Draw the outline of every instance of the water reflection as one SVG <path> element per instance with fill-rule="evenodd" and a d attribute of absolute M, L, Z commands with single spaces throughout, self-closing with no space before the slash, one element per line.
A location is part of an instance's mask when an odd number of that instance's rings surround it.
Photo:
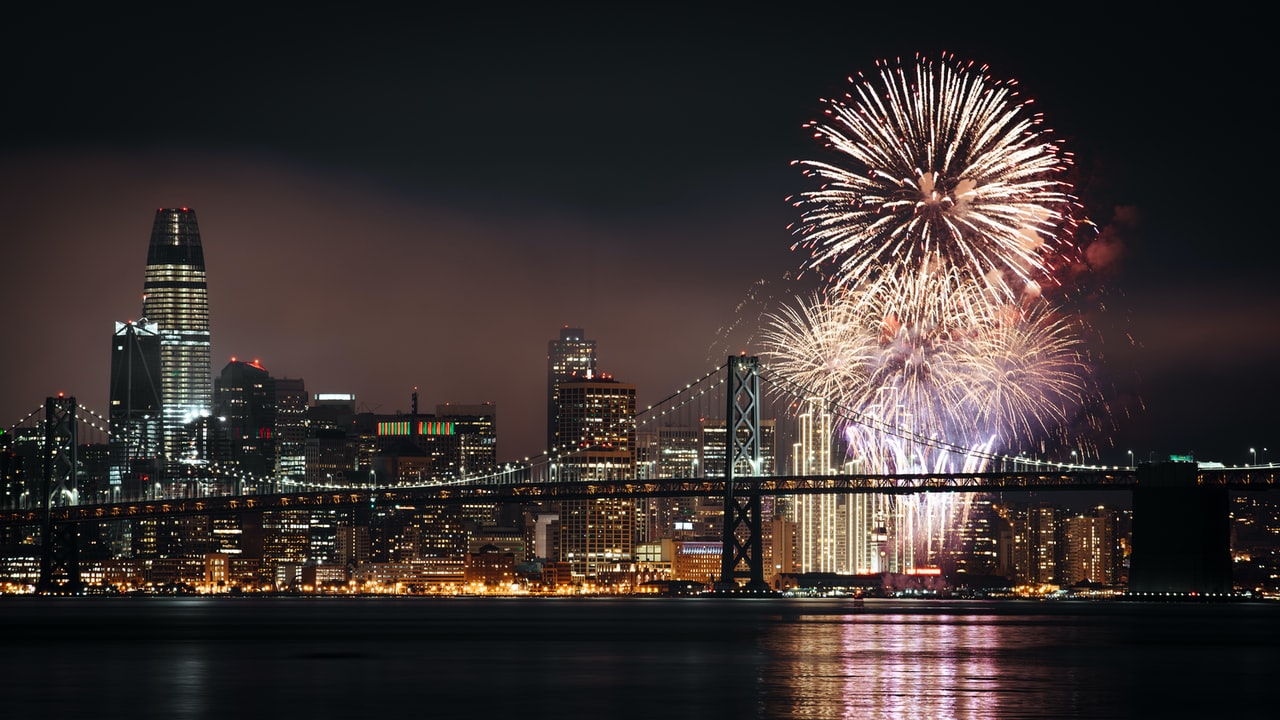
<path fill-rule="evenodd" d="M 770 659 L 761 676 L 761 693 L 771 716 L 781 717 L 901 718 L 906 717 L 991 718 L 1042 717 L 1046 714 L 1091 712 L 1097 716 L 1108 716 L 1124 707 L 1122 672 L 1100 657 L 1110 643 L 1096 636 L 1097 626 L 1084 617 L 1065 622 L 1060 617 L 932 614 L 848 614 L 785 618 L 776 631 L 760 637 Z"/>
<path fill-rule="evenodd" d="M 1059 605 L 868 601 L 864 609 L 824 601 L 642 600 L 561 601 L 219 600 L 195 599 L 183 602 L 34 599 L 0 604 L 8 629 L 0 634 L 0 691 L 5 717 L 322 718 L 380 717 L 805 718 L 995 718 L 1185 716 L 1222 717 L 1273 702 L 1271 674 L 1280 637 L 1280 607 L 1179 607 L 1126 604 Z"/>

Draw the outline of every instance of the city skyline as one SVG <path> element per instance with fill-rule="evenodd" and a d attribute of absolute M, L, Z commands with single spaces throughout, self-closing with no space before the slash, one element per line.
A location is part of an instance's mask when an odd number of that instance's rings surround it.
<path fill-rule="evenodd" d="M 11 201 L 0 214 L 9 272 L 0 299 L 34 349 L 4 354 L 0 417 L 6 427 L 59 390 L 105 413 L 110 360 L 101 349 L 114 320 L 137 319 L 144 237 L 154 208 L 190 206 L 199 213 L 208 270 L 214 369 L 234 356 L 258 358 L 277 377 L 304 378 L 310 392 L 350 392 L 378 413 L 404 411 L 416 386 L 428 404 L 495 402 L 501 419 L 500 460 L 517 459 L 543 450 L 545 342 L 562 326 L 581 327 L 598 343 L 599 369 L 637 387 L 639 407 L 650 404 L 742 350 L 755 351 L 744 332 L 752 293 L 784 299 L 800 284 L 782 280 L 802 265 L 786 227 L 797 215 L 785 200 L 804 184 L 789 162 L 814 155 L 803 125 L 852 73 L 869 71 L 881 57 L 953 52 L 1011 78 L 1046 111 L 1075 164 L 1084 213 L 1100 227 L 1093 257 L 1116 325 L 1105 348 L 1104 381 L 1114 386 L 1115 445 L 1099 452 L 1108 465 L 1178 452 L 1234 464 L 1277 457 L 1276 385 L 1268 374 L 1280 355 L 1269 317 L 1280 304 L 1268 275 L 1275 257 L 1257 213 L 1225 203 L 1227 187 L 1259 187 L 1270 158 L 1213 148 L 1238 121 L 1226 107 L 1259 73 L 1246 42 L 1223 79 L 1201 58 L 1179 56 L 1156 43 L 1190 35 L 1192 24 L 1142 28 L 1065 18 L 1056 23 L 996 17 L 986 29 L 923 25 L 901 36 L 884 17 L 853 13 L 838 20 L 891 30 L 886 38 L 836 44 L 852 27 L 748 15 L 717 28 L 718 16 L 694 13 L 680 25 L 643 17 L 628 31 L 566 16 L 539 20 L 527 34 L 517 15 L 482 26 L 477 16 L 439 16 L 422 35 L 369 25 L 296 27 L 280 35 L 218 23 L 175 38 L 150 38 L 151 20 L 102 36 L 87 18 L 65 29 L 69 54 L 53 63 L 18 41 L 4 52 L 18 72 L 14 114 L 0 149 L 0 181 Z M 1219 21 L 1201 27 L 1206 34 L 1248 33 Z M 163 49 L 183 50 L 171 68 L 153 59 Z M 243 51 L 225 57 L 217 38 L 235 39 Z M 1183 87 L 1214 92 L 1209 101 L 1192 97 Z M 353 50 L 340 58 L 325 49 L 334 43 Z M 379 42 L 376 28 L 403 42 Z"/>

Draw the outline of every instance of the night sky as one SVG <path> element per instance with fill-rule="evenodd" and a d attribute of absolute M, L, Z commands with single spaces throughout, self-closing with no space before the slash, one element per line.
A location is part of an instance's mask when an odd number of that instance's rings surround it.
<path fill-rule="evenodd" d="M 1000 14 L 974 6 L 899 5 L 872 12 L 801 4 L 727 13 L 621 4 L 583 12 L 486 4 L 471 11 L 329 15 L 319 12 L 13 15 L 0 31 L 5 79 L 0 153 L 1 304 L 7 323 L 0 363 L 0 420 L 7 427 L 60 390 L 105 413 L 112 323 L 138 317 L 150 225 L 157 207 L 193 207 L 199 219 L 208 273 L 215 375 L 231 356 L 258 360 L 277 377 L 303 377 L 310 392 L 354 392 L 360 405 L 376 412 L 407 411 L 414 385 L 427 412 L 438 403 L 497 402 L 500 460 L 537 453 L 544 435 L 546 344 L 567 324 L 598 341 L 599 369 L 638 386 L 641 406 L 653 403 L 742 350 L 757 352 L 743 323 L 747 297 L 785 297 L 808 286 L 784 278 L 801 266 L 786 226 L 798 217 L 785 198 L 809 187 L 790 162 L 820 153 L 802 124 L 821 113 L 820 98 L 844 92 L 848 74 L 873 71 L 877 59 L 949 53 L 988 65 L 993 78 L 1014 79 L 1076 162 L 1071 177 L 1088 219 L 1101 228 L 1088 279 L 1100 341 L 1098 377 L 1111 401 L 1113 424 L 1100 437 L 1100 459 L 1111 464 L 1182 452 L 1230 464 L 1280 457 L 1280 329 L 1273 171 L 1277 164 L 1267 21 L 1257 11 L 1131 19 L 1066 5 L 1059 16 Z"/>

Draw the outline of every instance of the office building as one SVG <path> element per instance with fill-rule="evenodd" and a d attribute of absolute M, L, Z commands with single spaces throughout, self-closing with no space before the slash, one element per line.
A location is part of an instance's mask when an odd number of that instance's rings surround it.
<path fill-rule="evenodd" d="M 215 410 L 222 423 L 228 442 L 230 470 L 234 470 L 256 492 L 268 491 L 276 457 L 275 423 L 276 419 L 276 396 L 275 381 L 258 361 L 246 362 L 233 358 L 222 370 L 215 384 Z"/>
<path fill-rule="evenodd" d="M 596 345 L 594 340 L 586 340 L 584 329 L 565 326 L 560 332 L 559 339 L 548 341 L 547 430 L 547 449 L 553 453 L 557 443 L 556 439 L 557 423 L 555 412 L 555 397 L 557 385 L 562 381 L 576 378 L 583 379 L 593 377 L 596 370 Z"/>
<path fill-rule="evenodd" d="M 275 378 L 275 414 L 274 435 L 276 452 L 274 474 L 278 482 L 287 484 L 302 481 L 305 476 L 305 462 L 307 434 L 308 395 L 302 378 Z"/>

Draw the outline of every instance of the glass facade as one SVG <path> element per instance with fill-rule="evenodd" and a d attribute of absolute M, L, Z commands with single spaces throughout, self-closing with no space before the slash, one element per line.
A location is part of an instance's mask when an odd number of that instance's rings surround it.
<path fill-rule="evenodd" d="M 189 208 L 157 209 L 152 231 L 144 280 L 144 316 L 158 326 L 161 337 L 161 397 L 163 405 L 164 445 L 169 468 L 189 458 L 191 449 L 183 446 L 183 428 L 191 421 L 210 413 L 212 390 L 209 314 L 205 268 L 201 241 L 195 211 Z"/>

